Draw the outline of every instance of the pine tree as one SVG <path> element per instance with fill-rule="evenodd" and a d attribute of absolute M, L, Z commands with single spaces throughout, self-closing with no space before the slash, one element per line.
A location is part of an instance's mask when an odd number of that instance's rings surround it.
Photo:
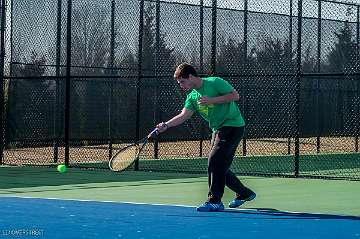
<path fill-rule="evenodd" d="M 219 48 L 219 52 L 217 58 L 217 65 L 216 69 L 218 74 L 237 73 L 244 73 L 244 72 L 246 68 L 246 63 L 244 47 L 244 43 L 242 42 L 236 42 L 233 38 L 229 38 L 226 42 L 223 37 L 219 37 L 219 42 L 222 43 Z"/>
<path fill-rule="evenodd" d="M 41 78 L 46 72 L 45 66 L 46 62 L 45 56 L 40 56 L 37 52 L 33 50 L 29 58 L 24 57 L 23 60 L 24 64 L 14 64 L 12 67 L 12 75 L 18 77 L 35 77 L 30 79 L 20 79 L 12 80 L 10 84 L 7 114 L 7 129 L 9 130 L 6 137 L 8 142 L 11 138 L 29 138 L 34 137 L 43 138 L 50 135 L 52 122 L 51 119 L 52 105 L 49 103 L 53 100 L 52 90 L 54 82 Z"/>
<path fill-rule="evenodd" d="M 263 73 L 282 73 L 286 74 L 290 73 L 294 73 L 295 68 L 294 55 L 295 54 L 291 49 L 290 45 L 288 41 L 283 42 L 279 39 L 272 39 L 268 38 L 265 42 L 261 49 L 256 51 L 257 58 L 257 62 L 260 68 Z"/>
<path fill-rule="evenodd" d="M 328 72 L 351 72 L 355 71 L 356 61 L 356 42 L 352 39 L 353 37 L 352 29 L 348 21 L 346 21 L 343 28 L 338 31 L 340 32 L 334 32 L 336 37 L 336 41 L 330 52 L 327 57 L 328 63 L 326 68 Z"/>
<path fill-rule="evenodd" d="M 335 43 L 327 57 L 328 65 L 324 68 L 329 72 L 344 73 L 348 73 L 355 72 L 357 68 L 356 55 L 356 43 L 353 39 L 352 27 L 348 21 L 346 21 L 343 28 L 341 28 L 338 32 L 334 32 L 336 39 Z M 342 89 L 352 88 L 351 83 L 346 77 L 337 77 L 336 80 L 329 82 L 329 87 L 336 88 L 336 98 L 332 97 L 333 102 L 329 102 L 328 107 L 327 113 L 334 116 L 335 118 L 328 127 L 333 131 L 342 131 L 344 126 L 344 122 L 346 121 L 346 117 L 351 114 L 348 113 L 352 103 L 348 99 L 346 96 L 344 99 L 344 90 Z"/>
<path fill-rule="evenodd" d="M 72 29 L 72 65 L 78 67 L 73 67 L 71 74 L 74 76 L 100 76 L 110 74 L 104 68 L 108 64 L 110 53 L 110 18 L 109 11 L 100 5 L 83 5 L 81 9 L 73 9 L 73 15 L 74 23 Z M 80 138 L 101 138 L 106 133 L 103 128 L 107 128 L 108 117 L 109 85 L 104 79 L 98 80 L 90 78 L 72 79 L 71 94 L 71 115 L 72 133 L 73 137 Z"/>
<path fill-rule="evenodd" d="M 142 67 L 145 75 L 155 75 L 156 65 L 156 60 L 158 64 L 157 68 L 159 73 L 168 73 L 172 71 L 174 67 L 176 62 L 176 58 L 174 55 L 174 48 L 169 48 L 165 40 L 166 34 L 160 32 L 159 41 L 160 42 L 156 42 L 156 22 L 154 10 L 155 5 L 149 4 L 144 13 L 144 29 L 143 38 Z M 157 46 L 158 48 L 158 56 L 157 53 Z"/>

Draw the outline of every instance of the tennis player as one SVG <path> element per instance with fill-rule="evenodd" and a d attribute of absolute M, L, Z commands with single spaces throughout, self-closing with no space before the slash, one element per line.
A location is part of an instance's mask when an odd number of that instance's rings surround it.
<path fill-rule="evenodd" d="M 175 70 L 174 77 L 182 89 L 188 92 L 184 107 L 180 113 L 166 122 L 161 122 L 156 126 L 159 132 L 161 133 L 172 127 L 179 125 L 191 118 L 194 112 L 198 112 L 208 123 L 213 132 L 212 137 L 212 149 L 208 158 L 208 198 L 206 202 L 197 207 L 197 211 L 219 211 L 224 210 L 224 205 L 221 200 L 224 192 L 225 185 L 236 193 L 236 198 L 229 203 L 229 207 L 234 208 L 254 199 L 256 195 L 252 190 L 243 185 L 233 172 L 229 169 L 231 165 L 238 145 L 243 137 L 245 124 L 243 117 L 236 103 L 239 99 L 239 95 L 235 89 L 226 81 L 219 77 L 209 77 L 203 78 L 199 77 L 194 67 L 186 63 L 182 63 Z"/>

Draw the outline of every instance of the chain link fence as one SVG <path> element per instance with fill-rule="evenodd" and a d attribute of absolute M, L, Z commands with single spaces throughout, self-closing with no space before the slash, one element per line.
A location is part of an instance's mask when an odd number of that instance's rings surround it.
<path fill-rule="evenodd" d="M 239 106 L 247 123 L 245 138 L 239 147 L 232 167 L 237 174 L 360 179 L 360 157 L 358 144 L 360 131 L 359 68 L 360 24 L 359 5 L 329 1 L 307 0 L 242 1 L 196 0 L 189 1 L 173 0 L 164 1 L 156 0 L 51 0 L 23 1 L 1 0 L 1 82 L 3 87 L 1 98 L 1 165 L 54 165 L 64 162 L 74 167 L 106 169 L 108 160 L 117 149 L 146 135 L 158 122 L 165 121 L 179 112 L 184 105 L 185 95 L 172 78 L 176 65 L 184 61 L 193 64 L 202 76 L 213 75 L 223 77 L 235 87 L 240 96 Z M 195 116 L 183 125 L 169 130 L 156 141 L 148 144 L 136 170 L 187 172 L 207 172 L 207 155 L 210 151 L 210 132 L 206 124 L 199 116 Z"/>

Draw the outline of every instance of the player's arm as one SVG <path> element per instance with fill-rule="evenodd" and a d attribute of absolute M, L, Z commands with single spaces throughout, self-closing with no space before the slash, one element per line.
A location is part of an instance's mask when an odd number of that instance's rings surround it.
<path fill-rule="evenodd" d="M 160 133 L 166 131 L 168 128 L 173 127 L 174 127 L 183 123 L 190 118 L 191 118 L 194 112 L 193 111 L 186 108 L 183 108 L 181 112 L 182 113 L 180 113 L 172 118 L 166 122 L 163 122 L 157 125 L 156 127 L 159 131 Z"/>
<path fill-rule="evenodd" d="M 199 98 L 197 103 L 201 105 L 218 104 L 222 104 L 234 101 L 238 101 L 239 99 L 239 95 L 238 93 L 230 83 L 219 77 L 217 77 L 214 81 L 212 86 L 215 88 L 218 93 L 218 96 L 213 97 L 209 97 L 205 96 Z"/>
<path fill-rule="evenodd" d="M 221 104 L 226 103 L 233 101 L 237 101 L 239 100 L 239 96 L 238 92 L 234 89 L 233 91 L 227 94 L 215 97 L 210 97 L 204 96 L 199 98 L 198 103 L 201 105 L 217 104 Z"/>

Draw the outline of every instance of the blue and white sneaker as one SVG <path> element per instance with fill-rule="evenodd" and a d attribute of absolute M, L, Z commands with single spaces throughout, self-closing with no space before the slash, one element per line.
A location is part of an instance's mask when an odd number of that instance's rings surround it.
<path fill-rule="evenodd" d="M 235 208 L 240 206 L 244 204 L 244 203 L 248 201 L 253 201 L 251 200 L 255 199 L 256 195 L 253 191 L 248 197 L 244 198 L 236 198 L 230 202 L 228 206 L 231 208 Z"/>
<path fill-rule="evenodd" d="M 222 202 L 218 203 L 214 203 L 206 202 L 205 203 L 197 207 L 196 210 L 202 212 L 206 212 L 223 211 L 224 209 L 224 204 Z"/>

